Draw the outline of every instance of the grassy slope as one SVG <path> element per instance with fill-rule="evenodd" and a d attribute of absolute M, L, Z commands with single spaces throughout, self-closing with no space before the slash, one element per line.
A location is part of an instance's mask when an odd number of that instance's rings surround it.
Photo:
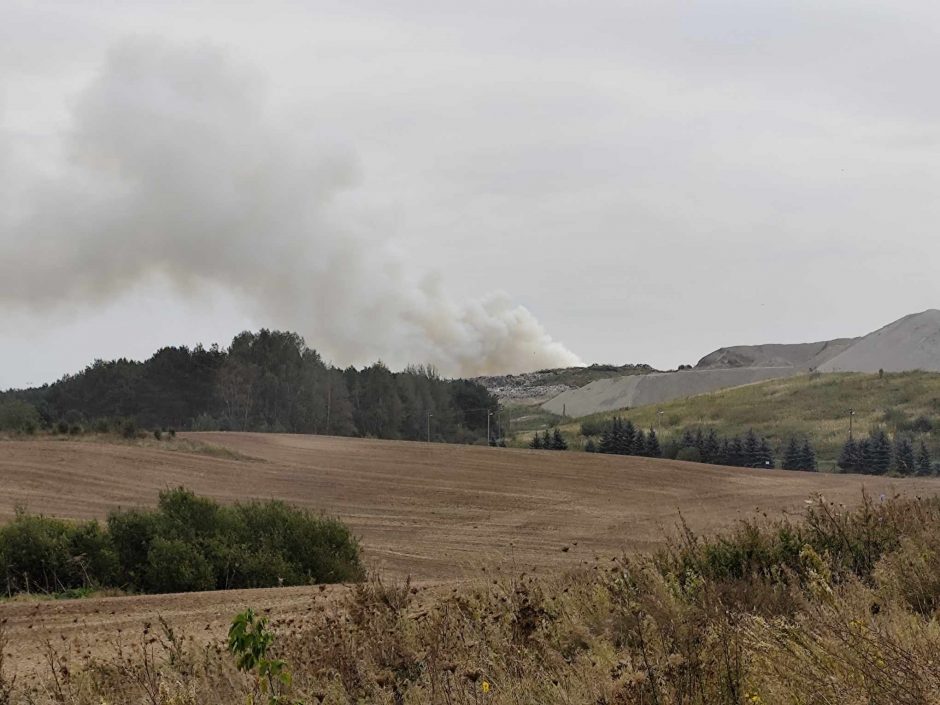
<path fill-rule="evenodd" d="M 810 436 L 821 458 L 828 466 L 833 464 L 848 433 L 848 409 L 855 409 L 855 430 L 864 434 L 874 425 L 883 425 L 892 433 L 922 414 L 934 421 L 934 433 L 924 436 L 936 458 L 940 451 L 940 373 L 909 372 L 883 375 L 854 373 L 815 374 L 766 382 L 619 412 L 607 412 L 583 418 L 565 425 L 561 429 L 571 434 L 578 434 L 582 422 L 601 420 L 620 415 L 645 428 L 655 427 L 665 439 L 690 426 L 713 428 L 721 434 L 740 434 L 751 428 L 780 444 L 791 436 Z"/>

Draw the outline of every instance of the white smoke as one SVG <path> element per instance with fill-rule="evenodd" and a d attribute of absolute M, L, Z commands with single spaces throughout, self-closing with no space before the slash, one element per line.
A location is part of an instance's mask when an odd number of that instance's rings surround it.
<path fill-rule="evenodd" d="M 281 126 L 267 111 L 268 100 L 263 82 L 215 50 L 136 40 L 113 49 L 99 75 L 76 102 L 68 157 L 58 178 L 35 189 L 24 216 L 4 225 L 0 248 L 0 301 L 45 308 L 66 300 L 94 303 L 119 295 L 149 276 L 164 275 L 189 294 L 206 284 L 221 285 L 251 300 L 259 315 L 297 329 L 316 347 L 341 363 L 374 360 L 430 362 L 447 374 L 472 375 L 578 364 L 578 358 L 549 335 L 529 311 L 499 294 L 460 305 L 448 298 L 436 274 L 418 279 L 407 272 L 404 261 L 362 234 L 341 198 L 357 181 L 357 162 L 350 154 L 318 144 L 309 134 Z"/>

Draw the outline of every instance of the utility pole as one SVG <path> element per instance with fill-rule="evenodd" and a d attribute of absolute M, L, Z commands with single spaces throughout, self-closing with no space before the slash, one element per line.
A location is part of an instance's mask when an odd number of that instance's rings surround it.
<path fill-rule="evenodd" d="M 431 441 L 430 420 L 433 415 L 430 411 L 427 414 L 427 442 L 430 443 Z"/>
<path fill-rule="evenodd" d="M 487 425 L 487 446 L 491 445 L 490 421 L 492 416 L 492 411 L 487 410 L 487 419 L 486 417 Z"/>
<path fill-rule="evenodd" d="M 849 409 L 850 430 L 849 439 L 852 440 L 853 436 L 853 421 L 855 413 L 855 409 Z"/>

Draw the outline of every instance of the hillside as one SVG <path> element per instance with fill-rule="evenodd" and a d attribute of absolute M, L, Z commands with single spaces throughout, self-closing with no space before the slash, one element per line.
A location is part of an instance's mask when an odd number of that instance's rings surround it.
<path fill-rule="evenodd" d="M 635 379 L 612 377 L 595 381 L 581 388 L 566 390 L 542 405 L 543 411 L 577 417 L 614 410 L 668 402 L 704 393 L 746 385 L 765 380 L 789 377 L 807 372 L 875 372 L 880 370 L 892 372 L 915 370 L 940 371 L 940 310 L 929 310 L 907 316 L 861 338 L 843 338 L 815 343 L 736 346 L 719 349 L 703 357 L 694 369 L 652 374 Z"/>
<path fill-rule="evenodd" d="M 629 410 L 596 414 L 565 425 L 563 429 L 573 434 L 577 433 L 582 422 L 588 423 L 620 415 L 645 428 L 655 427 L 664 441 L 688 427 L 714 428 L 720 434 L 738 435 L 752 428 L 779 445 L 791 436 L 806 436 L 812 440 L 825 466 L 832 467 L 847 436 L 849 428 L 848 409 L 855 409 L 854 426 L 857 433 L 866 433 L 873 425 L 884 425 L 890 432 L 911 431 L 917 418 L 923 416 L 934 426 L 932 432 L 920 435 L 935 452 L 940 452 L 940 374 L 929 372 L 907 372 L 886 374 L 841 373 L 800 375 Z"/>
<path fill-rule="evenodd" d="M 646 548 L 662 540 L 662 530 L 673 526 L 679 509 L 696 529 L 710 530 L 724 527 L 758 506 L 771 512 L 795 508 L 812 492 L 822 490 L 851 502 L 863 484 L 887 488 L 891 481 L 858 477 L 832 477 L 790 472 L 759 472 L 670 461 L 570 453 L 285 434 L 193 433 L 160 447 L 121 442 L 38 440 L 0 441 L 0 519 L 11 516 L 17 503 L 33 511 L 69 517 L 104 517 L 112 507 L 155 504 L 159 490 L 180 485 L 225 502 L 248 497 L 279 498 L 339 516 L 361 537 L 369 562 L 394 574 L 436 579 L 458 577 L 487 564 L 492 570 L 507 562 L 544 567 L 576 565 L 583 555 Z M 201 452 L 172 451 L 173 443 L 193 442 Z M 560 550 L 576 541 L 581 548 L 566 554 Z M 227 452 L 210 452 L 216 446 Z"/>
<path fill-rule="evenodd" d="M 858 338 L 843 338 L 834 340 L 813 343 L 750 345 L 721 348 L 705 356 L 696 364 L 695 369 L 720 369 L 750 367 L 794 367 L 807 370 L 816 368 L 833 357 L 839 354 L 859 340 Z"/>
<path fill-rule="evenodd" d="M 104 517 L 111 508 L 154 504 L 160 489 L 181 485 L 223 501 L 260 497 L 280 498 L 341 517 L 361 538 L 367 562 L 390 579 L 413 576 L 417 589 L 470 576 L 494 578 L 494 573 L 550 576 L 628 552 L 660 547 L 680 516 L 695 530 L 709 532 L 726 528 L 759 510 L 773 516 L 801 510 L 807 497 L 818 491 L 834 502 L 858 503 L 863 486 L 872 494 L 900 492 L 926 494 L 940 493 L 940 481 L 738 469 L 664 460 L 419 443 L 272 434 L 184 434 L 196 453 L 117 442 L 40 440 L 0 441 L 0 519 L 12 516 L 14 504 L 26 504 L 31 511 L 70 517 Z M 46 639 L 67 643 L 78 654 L 112 654 L 117 638 L 138 639 L 144 623 L 155 624 L 160 617 L 195 637 L 197 645 L 221 640 L 232 614 L 246 605 L 272 611 L 291 622 L 345 594 L 345 588 L 324 586 L 322 591 L 315 588 L 266 589 L 81 600 L 0 603 L 0 615 L 16 645 L 11 664 L 24 676 L 45 669 Z M 449 584 L 428 591 L 450 592 Z"/>
<path fill-rule="evenodd" d="M 841 353 L 820 365 L 818 369 L 825 372 L 854 371 L 863 372 L 876 372 L 880 370 L 894 372 L 917 369 L 940 372 L 940 310 L 933 309 L 907 316 L 884 327 L 864 337 Z"/>
<path fill-rule="evenodd" d="M 579 388 L 567 391 L 542 404 L 542 409 L 551 413 L 571 417 L 581 417 L 595 413 L 659 403 L 737 386 L 799 374 L 799 368 L 788 367 L 745 367 L 733 369 L 697 369 L 601 379 Z"/>

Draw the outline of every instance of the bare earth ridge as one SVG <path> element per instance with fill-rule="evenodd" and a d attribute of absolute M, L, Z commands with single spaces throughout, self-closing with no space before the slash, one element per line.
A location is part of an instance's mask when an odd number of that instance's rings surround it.
<path fill-rule="evenodd" d="M 17 503 L 32 511 L 73 518 L 105 517 L 112 508 L 154 504 L 161 489 L 181 485 L 224 502 L 250 498 L 279 498 L 342 518 L 361 537 L 367 564 L 390 577 L 412 576 L 425 586 L 501 571 L 549 572 L 660 545 L 677 521 L 679 513 L 697 531 L 715 531 L 759 510 L 771 515 L 800 510 L 805 500 L 817 491 L 836 502 L 857 503 L 863 487 L 871 494 L 937 493 L 940 481 L 753 470 L 640 458 L 311 436 L 234 433 L 186 435 L 237 451 L 250 459 L 235 459 L 102 442 L 41 440 L 0 442 L 0 519 L 10 518 Z M 11 656 L 20 670 L 41 668 L 43 644 L 48 637 L 71 645 L 79 653 L 110 647 L 159 614 L 209 640 L 220 638 L 232 614 L 250 603 L 284 619 L 310 609 L 318 588 L 286 589 L 56 601 L 0 603 L 0 614 L 17 649 Z M 343 588 L 328 588 L 326 596 L 338 594 Z"/>

